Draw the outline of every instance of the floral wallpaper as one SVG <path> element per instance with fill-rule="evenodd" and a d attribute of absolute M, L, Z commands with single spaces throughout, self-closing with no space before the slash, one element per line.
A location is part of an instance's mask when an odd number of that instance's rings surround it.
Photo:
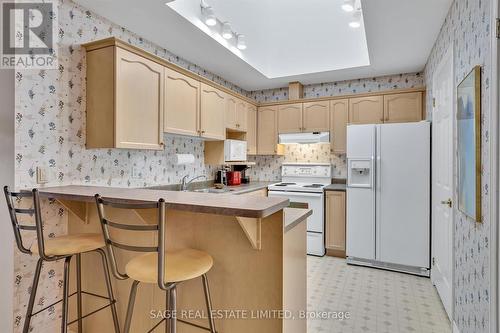
<path fill-rule="evenodd" d="M 307 85 L 304 86 L 304 98 L 326 97 L 346 95 L 359 93 L 363 93 L 383 91 L 394 89 L 415 88 L 424 86 L 424 78 L 422 73 L 409 73 L 378 77 L 324 83 Z M 288 100 L 288 87 L 283 88 L 271 89 L 250 92 L 248 96 L 260 102 L 267 102 L 284 100 Z"/>
<path fill-rule="evenodd" d="M 482 140 L 482 201 L 483 223 L 478 224 L 455 209 L 454 214 L 454 285 L 455 289 L 453 318 L 461 333 L 473 333 L 490 332 L 490 320 L 489 316 L 491 287 L 490 274 L 490 210 L 489 199 L 490 167 L 489 134 L 491 107 L 489 85 L 491 72 L 490 45 L 490 16 L 491 0 L 455 0 L 452 5 L 433 48 L 426 66 L 424 75 L 427 88 L 427 112 L 432 113 L 432 79 L 438 65 L 449 47 L 453 46 L 454 62 L 454 81 L 456 87 L 475 65 L 482 65 L 482 90 L 481 95 L 482 103 L 481 132 Z M 455 184 L 457 181 L 457 169 L 454 173 Z M 457 146 L 456 135 L 453 143 Z M 457 194 L 455 190 L 455 199 Z"/>

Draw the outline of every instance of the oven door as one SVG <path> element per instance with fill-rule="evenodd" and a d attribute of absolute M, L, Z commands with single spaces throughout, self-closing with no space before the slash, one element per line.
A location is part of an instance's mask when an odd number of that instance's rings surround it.
<path fill-rule="evenodd" d="M 298 192 L 276 191 L 268 191 L 268 197 L 280 197 L 289 199 L 290 202 L 289 207 L 294 208 L 307 208 L 312 209 L 313 213 L 307 220 L 307 231 L 312 232 L 323 233 L 324 229 L 323 200 L 323 193 Z"/>

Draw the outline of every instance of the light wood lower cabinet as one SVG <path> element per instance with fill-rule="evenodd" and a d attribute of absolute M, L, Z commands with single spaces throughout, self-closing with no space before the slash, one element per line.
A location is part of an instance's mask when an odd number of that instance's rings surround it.
<path fill-rule="evenodd" d="M 278 134 L 277 130 L 278 110 L 278 106 L 270 106 L 268 107 L 262 107 L 258 108 L 258 114 L 257 121 L 258 125 L 257 148 L 257 153 L 260 155 L 273 155 L 278 153 L 277 148 L 277 144 Z"/>
<path fill-rule="evenodd" d="M 346 243 L 346 199 L 345 192 L 341 191 L 326 191 L 326 244 L 327 254 L 336 256 L 345 257 Z"/>
<path fill-rule="evenodd" d="M 349 123 L 354 124 L 374 124 L 383 123 L 384 107 L 383 96 L 366 96 L 368 97 L 350 98 L 349 101 Z"/>
<path fill-rule="evenodd" d="M 199 136 L 200 91 L 201 87 L 200 82 L 168 68 L 165 68 L 165 104 L 164 127 L 164 132 L 194 136 Z"/>
<path fill-rule="evenodd" d="M 218 89 L 201 82 L 201 101 L 200 126 L 201 136 L 208 139 L 219 140 L 225 140 L 225 133 L 224 114 L 226 105 L 225 101 L 226 99 L 224 93 Z"/>
<path fill-rule="evenodd" d="M 346 154 L 347 132 L 348 115 L 349 105 L 349 99 L 343 99 L 341 100 L 334 100 L 330 101 L 330 129 L 331 149 L 333 153 L 338 154 Z"/>
<path fill-rule="evenodd" d="M 414 122 L 422 120 L 423 115 L 422 100 L 423 99 L 422 92 L 416 92 L 412 93 L 405 93 L 388 95 L 384 95 L 384 122 L 387 123 Z"/>
<path fill-rule="evenodd" d="M 247 148 L 247 154 L 252 155 L 257 155 L 257 107 L 256 107 L 248 103 L 247 108 L 247 130 L 246 134 Z"/>
<path fill-rule="evenodd" d="M 293 133 L 302 132 L 303 127 L 302 124 L 302 103 L 297 103 L 295 104 L 287 104 L 278 106 L 278 133 Z"/>
<path fill-rule="evenodd" d="M 302 128 L 303 132 L 318 132 L 329 131 L 330 113 L 330 106 L 329 101 L 320 101 L 316 102 L 311 102 L 303 103 Z"/>
<path fill-rule="evenodd" d="M 118 47 L 109 46 L 89 51 L 87 55 L 87 148 L 119 148 L 160 150 L 164 148 L 163 139 L 164 87 L 164 69 L 162 65 Z"/>

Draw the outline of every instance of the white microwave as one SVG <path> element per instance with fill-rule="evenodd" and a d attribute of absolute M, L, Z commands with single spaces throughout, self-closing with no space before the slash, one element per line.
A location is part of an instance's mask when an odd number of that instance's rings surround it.
<path fill-rule="evenodd" d="M 247 157 L 247 142 L 245 141 L 227 139 L 224 143 L 224 157 L 226 162 L 242 161 L 246 161 Z"/>

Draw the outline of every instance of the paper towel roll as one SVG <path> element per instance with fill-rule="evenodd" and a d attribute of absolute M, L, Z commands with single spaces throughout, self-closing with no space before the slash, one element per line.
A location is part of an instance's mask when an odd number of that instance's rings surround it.
<path fill-rule="evenodd" d="M 193 154 L 176 154 L 176 161 L 177 165 L 189 164 L 193 164 L 195 162 L 195 158 Z"/>

